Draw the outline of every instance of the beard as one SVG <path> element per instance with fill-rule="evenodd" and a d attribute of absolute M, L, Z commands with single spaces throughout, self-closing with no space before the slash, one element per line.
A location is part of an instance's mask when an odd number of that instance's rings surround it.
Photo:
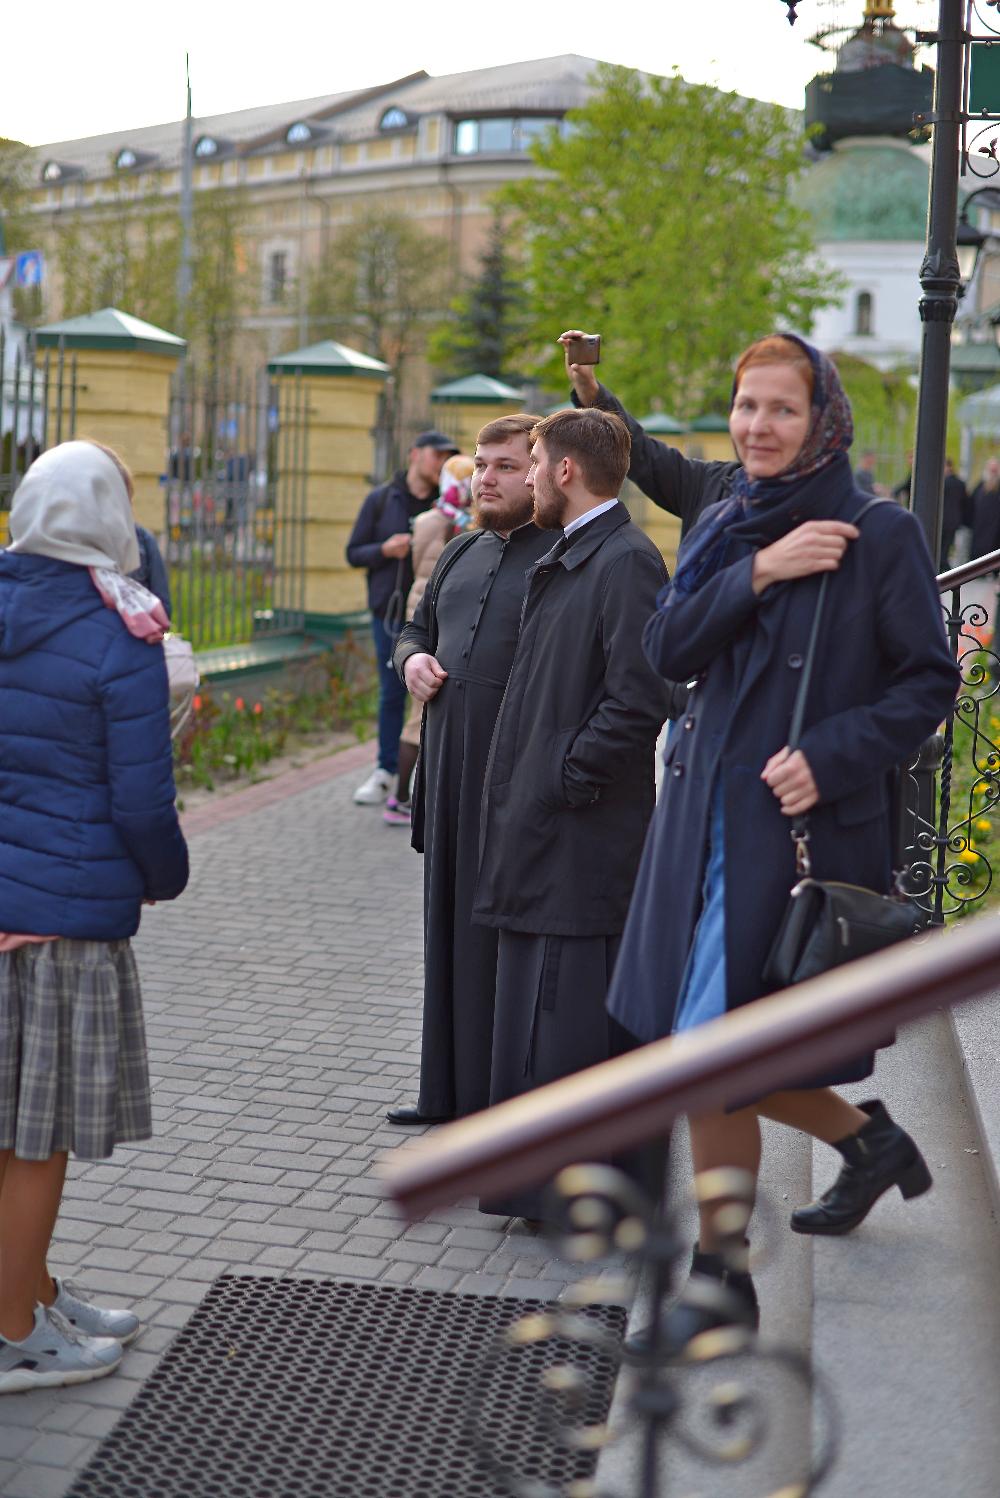
<path fill-rule="evenodd" d="M 484 528 L 508 533 L 532 520 L 533 501 L 531 492 L 525 487 L 524 493 L 509 497 L 501 495 L 494 497 L 480 495 L 474 499 L 473 508 L 480 525 Z"/>
<path fill-rule="evenodd" d="M 563 528 L 566 505 L 566 497 L 550 478 L 536 474 L 534 489 L 534 519 L 537 526 L 545 530 L 558 530 Z"/>

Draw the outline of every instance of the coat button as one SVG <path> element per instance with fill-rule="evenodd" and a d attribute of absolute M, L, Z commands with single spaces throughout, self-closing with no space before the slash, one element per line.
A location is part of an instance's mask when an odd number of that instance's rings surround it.
<path fill-rule="evenodd" d="M 495 573 L 495 569 L 492 568 L 488 570 L 487 576 L 493 577 Z"/>
<path fill-rule="evenodd" d="M 672 774 L 674 778 L 682 778 L 684 774 L 684 765 L 674 765 L 672 768 Z"/>
<path fill-rule="evenodd" d="M 694 728 L 696 720 L 694 716 L 688 716 L 685 720 L 683 726 L 685 731 L 690 731 Z"/>
<path fill-rule="evenodd" d="M 470 653 L 468 649 L 466 649 L 462 652 L 463 658 L 468 658 Z"/>
<path fill-rule="evenodd" d="M 793 653 L 788 656 L 787 663 L 788 667 L 794 670 L 802 669 L 803 663 L 803 657 L 797 653 Z"/>

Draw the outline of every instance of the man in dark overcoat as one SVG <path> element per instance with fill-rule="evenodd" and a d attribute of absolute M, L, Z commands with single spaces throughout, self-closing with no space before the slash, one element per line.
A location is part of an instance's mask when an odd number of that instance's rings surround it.
<path fill-rule="evenodd" d="M 425 973 L 420 1083 L 417 1105 L 402 1104 L 387 1111 L 390 1122 L 401 1126 L 434 1122 L 478 1111 L 489 1104 L 497 941 L 495 931 L 471 923 L 471 909 L 477 866 L 480 806 L 491 736 L 513 658 L 528 569 L 551 545 L 552 537 L 532 524 L 532 489 L 525 484 L 530 465 L 529 434 L 539 418 L 519 413 L 488 424 L 478 435 L 471 493 L 478 527 L 454 539 L 442 553 L 411 623 L 404 627 L 394 653 L 394 664 L 412 695 L 426 705 L 413 801 L 413 845 L 424 854 L 425 920 Z"/>
<path fill-rule="evenodd" d="M 530 572 L 517 647 L 491 747 L 483 799 L 479 870 L 473 918 L 499 931 L 491 1102 L 495 1103 L 602 1061 L 629 1047 L 625 1033 L 605 1012 L 605 997 L 654 800 L 654 746 L 668 707 L 668 687 L 647 664 L 641 648 L 642 630 L 668 577 L 660 553 L 616 497 L 629 464 L 629 431 L 619 417 L 595 410 L 558 412 L 538 425 L 532 440 L 535 519 L 556 541 Z M 536 1218 L 542 1213 L 540 1192 L 533 1190 L 481 1205 L 485 1211 Z"/>

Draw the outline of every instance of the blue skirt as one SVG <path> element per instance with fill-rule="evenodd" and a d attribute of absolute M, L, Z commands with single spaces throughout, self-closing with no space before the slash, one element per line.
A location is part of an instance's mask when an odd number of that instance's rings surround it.
<path fill-rule="evenodd" d="M 727 1009 L 725 914 L 724 808 L 721 783 L 717 781 L 712 794 L 709 850 L 702 891 L 702 909 L 688 956 L 677 1006 L 673 1032 L 677 1034 L 721 1016 Z"/>

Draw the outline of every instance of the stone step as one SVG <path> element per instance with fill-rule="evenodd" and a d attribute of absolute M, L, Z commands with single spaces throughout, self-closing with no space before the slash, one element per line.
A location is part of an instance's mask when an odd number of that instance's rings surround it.
<path fill-rule="evenodd" d="M 1000 1467 L 1000 1297 L 1000 1236 L 992 1206 L 991 1161 L 966 1082 L 968 1055 L 958 1048 L 952 1017 L 939 1013 L 902 1033 L 896 1045 L 880 1054 L 875 1078 L 844 1091 L 856 1101 L 879 1094 L 895 1117 L 917 1137 L 936 1179 L 933 1191 L 907 1204 L 895 1190 L 882 1199 L 862 1227 L 840 1239 L 797 1238 L 786 1228 L 789 1209 L 830 1185 L 840 1161 L 827 1147 L 766 1123 L 761 1200 L 753 1231 L 754 1272 L 762 1307 L 761 1351 L 782 1345 L 807 1358 L 832 1389 L 842 1433 L 836 1466 L 822 1489 L 824 1498 L 943 1498 L 995 1498 Z M 700 1373 L 678 1372 L 673 1383 L 686 1408 L 662 1446 L 659 1498 L 758 1498 L 801 1479 L 815 1430 L 809 1401 L 799 1385 L 762 1360 L 743 1358 Z M 682 1428 L 710 1436 L 707 1396 L 713 1384 L 744 1380 L 766 1424 L 768 1435 L 754 1461 L 726 1466 L 706 1463 L 687 1452 L 678 1438 Z M 686 1243 L 695 1237 L 695 1213 L 689 1202 L 690 1163 L 684 1127 L 672 1139 L 669 1198 Z M 601 1460 L 601 1489 L 637 1494 L 641 1443 L 633 1432 Z M 633 1328 L 649 1323 L 648 1285 L 629 1318 Z M 625 1380 L 621 1380 L 612 1421 L 624 1421 Z"/>
<path fill-rule="evenodd" d="M 968 1498 L 996 1498 L 1000 1465 L 1000 1244 L 982 1139 L 969 1097 L 950 1018 L 941 1012 L 902 1032 L 896 1046 L 880 1054 L 875 1083 L 845 1090 L 856 1098 L 879 1092 L 896 1118 L 916 1136 L 936 1180 L 931 1193 L 906 1204 L 895 1190 L 883 1198 L 864 1225 L 846 1238 L 817 1240 L 814 1251 L 813 1357 L 832 1383 L 843 1421 L 842 1451 L 823 1498 L 853 1498 L 865 1491 L 883 1498 L 937 1498 L 946 1493 Z M 828 1151 L 815 1146 L 815 1171 L 821 1181 L 829 1175 Z"/>

